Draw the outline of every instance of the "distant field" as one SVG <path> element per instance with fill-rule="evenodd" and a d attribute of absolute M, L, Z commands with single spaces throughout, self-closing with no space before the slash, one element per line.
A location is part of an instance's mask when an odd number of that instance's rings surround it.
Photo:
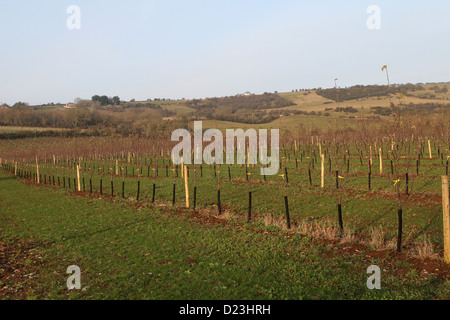
<path fill-rule="evenodd" d="M 7 133 L 7 134 L 11 133 L 30 132 L 36 132 L 55 131 L 67 131 L 70 129 L 58 128 L 48 128 L 30 127 L 10 126 L 0 126 L 0 133 Z"/>
<path fill-rule="evenodd" d="M 176 112 L 177 116 L 181 116 L 186 115 L 192 112 L 195 112 L 195 109 L 189 108 L 186 104 L 178 103 L 175 103 L 171 104 L 165 104 L 160 106 L 164 109 L 165 109 L 169 111 Z"/>
<path fill-rule="evenodd" d="M 280 93 L 279 95 L 296 103 L 296 106 L 291 106 L 282 109 L 300 110 L 309 112 L 312 111 L 323 111 L 328 108 L 347 107 L 362 108 L 370 110 L 371 107 L 389 107 L 391 102 L 397 105 L 400 104 L 408 104 L 412 103 L 416 104 L 435 103 L 443 104 L 448 103 L 446 94 L 437 94 L 438 97 L 434 99 L 429 99 L 419 98 L 418 96 L 428 93 L 430 94 L 435 92 L 428 90 L 413 92 L 414 96 L 406 96 L 402 99 L 398 98 L 394 96 L 390 98 L 388 97 L 372 97 L 361 99 L 357 99 L 341 102 L 337 102 L 323 98 L 313 91 L 305 96 L 306 92 L 284 93 Z"/>
<path fill-rule="evenodd" d="M 333 101 L 317 95 L 315 91 L 311 91 L 310 93 L 306 92 L 284 93 L 279 93 L 279 95 L 295 103 L 297 105 L 294 107 L 290 106 L 283 109 L 300 109 L 306 111 L 318 111 L 323 110 L 327 107 L 325 103 L 332 103 Z"/>
<path fill-rule="evenodd" d="M 356 128 L 362 124 L 373 123 L 378 123 L 383 121 L 387 118 L 380 116 L 379 120 L 368 119 L 363 117 L 368 115 L 370 113 L 364 111 L 354 114 L 339 113 L 331 111 L 328 117 L 317 115 L 294 115 L 280 118 L 265 124 L 249 124 L 224 121 L 207 120 L 203 121 L 203 128 L 216 128 L 220 130 L 233 129 L 237 129 L 241 128 L 245 130 L 250 128 L 259 129 L 269 129 L 294 130 L 300 127 L 304 127 L 306 129 L 312 129 L 341 128 Z"/>
<path fill-rule="evenodd" d="M 415 96 L 434 95 L 436 96 L 435 100 L 446 100 L 450 99 L 450 92 L 444 93 L 437 93 L 432 90 L 432 88 L 437 86 L 441 89 L 445 87 L 446 87 L 450 90 L 450 84 L 450 83 L 433 83 L 431 84 L 425 84 L 422 86 L 426 89 L 425 90 L 417 91 L 413 93 Z"/>
<path fill-rule="evenodd" d="M 141 104 L 148 104 L 146 103 L 159 105 L 176 104 L 181 102 L 177 100 L 163 100 L 155 101 L 157 100 L 153 100 L 151 101 L 137 101 L 129 102 L 129 103 L 138 105 Z"/>
<path fill-rule="evenodd" d="M 64 109 L 64 105 L 48 105 L 46 106 L 39 106 L 38 105 L 37 110 L 51 110 Z"/>

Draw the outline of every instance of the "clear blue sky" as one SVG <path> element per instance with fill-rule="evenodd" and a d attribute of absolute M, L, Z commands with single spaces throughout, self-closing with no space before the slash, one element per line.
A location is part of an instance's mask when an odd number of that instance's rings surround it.
<path fill-rule="evenodd" d="M 248 91 L 258 93 L 317 87 L 334 87 L 334 78 L 339 78 L 338 84 L 342 87 L 360 84 L 386 84 L 386 79 L 380 68 L 388 63 L 392 83 L 442 82 L 450 81 L 450 0 L 419 1 L 411 0 L 382 1 L 348 0 L 303 1 L 299 0 L 119 0 L 0 0 L 0 102 L 12 104 L 20 100 L 32 104 L 73 101 L 76 97 L 89 98 L 96 94 L 113 96 L 118 95 L 123 99 L 172 98 L 197 98 L 232 95 Z M 81 10 L 81 30 L 69 30 L 65 25 L 69 16 L 66 12 L 68 5 L 78 5 Z M 375 4 L 381 8 L 381 30 L 369 30 L 365 24 L 368 18 L 367 7 Z"/>

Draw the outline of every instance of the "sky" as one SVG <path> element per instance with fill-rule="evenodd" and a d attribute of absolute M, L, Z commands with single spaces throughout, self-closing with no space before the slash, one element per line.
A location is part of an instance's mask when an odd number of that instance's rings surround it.
<path fill-rule="evenodd" d="M 42 0 L 0 0 L 0 102 L 11 104 L 20 101 L 35 104 L 73 102 L 76 98 L 89 99 L 94 95 L 118 96 L 123 100 L 200 98 L 229 96 L 248 91 L 255 93 L 274 92 L 288 92 L 294 89 L 334 87 L 334 79 L 338 78 L 338 86 L 343 87 L 361 84 L 387 84 L 386 75 L 381 71 L 382 65 L 388 65 L 391 83 L 450 82 L 450 0 L 417 1 L 413 0 L 382 1 L 378 0 L 320 0 L 314 1 L 292 0 Z M 368 12 L 368 8 L 374 5 L 379 8 L 379 20 L 373 20 L 374 11 Z M 79 8 L 80 16 L 75 16 L 68 8 L 74 5 Z M 368 19 L 371 24 L 379 21 L 379 28 L 368 28 Z M 78 24 L 80 29 L 67 27 Z"/>

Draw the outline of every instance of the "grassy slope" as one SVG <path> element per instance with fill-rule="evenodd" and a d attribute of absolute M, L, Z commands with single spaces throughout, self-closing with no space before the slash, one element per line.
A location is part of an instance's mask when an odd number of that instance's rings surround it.
<path fill-rule="evenodd" d="M 349 256 L 335 249 L 343 246 L 315 243 L 312 239 L 296 235 L 288 236 L 281 232 L 255 232 L 253 226 L 194 223 L 193 212 L 176 213 L 170 209 L 134 208 L 128 204 L 111 203 L 104 199 L 70 196 L 66 191 L 28 185 L 0 173 L 0 240 L 3 245 L 19 246 L 23 242 L 35 244 L 34 258 L 22 259 L 18 249 L 7 260 L 23 267 L 10 274 L 4 272 L 0 273 L 0 286 L 18 289 L 22 298 L 127 299 L 320 299 L 341 298 L 345 299 L 396 298 L 403 299 L 448 298 L 449 284 L 432 277 L 422 281 L 416 272 L 410 271 L 405 277 L 405 263 L 388 263 L 369 258 L 362 251 Z M 382 291 L 366 290 L 366 268 L 373 263 L 383 268 Z M 67 267 L 74 264 L 82 269 L 82 291 L 68 293 L 66 289 Z M 5 289 L 0 297 L 13 298 L 18 296 Z M 17 283 L 15 279 L 29 274 Z"/>
<path fill-rule="evenodd" d="M 346 114 L 329 111 L 331 117 L 296 115 L 290 116 L 279 119 L 267 124 L 258 125 L 234 123 L 223 121 L 205 121 L 203 125 L 207 128 L 228 128 L 232 129 L 239 128 L 281 128 L 286 128 L 292 130 L 301 124 L 307 128 L 324 128 L 338 124 L 341 128 L 347 126 L 359 125 L 359 123 L 348 117 L 366 117 L 372 114 L 370 110 L 371 107 L 389 107 L 392 100 L 393 104 L 408 104 L 412 103 L 416 104 L 427 103 L 448 103 L 447 99 L 450 99 L 450 93 L 442 94 L 436 94 L 430 88 L 437 85 L 439 87 L 447 86 L 450 87 L 450 83 L 442 83 L 438 84 L 428 84 L 424 85 L 425 90 L 412 93 L 415 96 L 407 96 L 402 99 L 383 97 L 372 97 L 368 98 L 351 100 L 337 103 L 321 96 L 317 95 L 315 91 L 305 92 L 291 92 L 279 93 L 280 96 L 289 100 L 296 104 L 282 109 L 296 110 L 300 110 L 308 112 L 324 112 L 330 108 L 334 109 L 338 107 L 355 107 L 360 112 L 353 114 Z M 437 99 L 424 99 L 417 97 L 426 93 L 435 94 Z M 379 117 L 383 119 L 386 117 Z"/>

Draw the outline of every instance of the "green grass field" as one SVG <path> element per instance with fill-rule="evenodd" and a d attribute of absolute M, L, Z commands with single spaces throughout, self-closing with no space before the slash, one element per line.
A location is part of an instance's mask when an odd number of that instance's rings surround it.
<path fill-rule="evenodd" d="M 421 299 L 448 298 L 450 283 L 433 276 L 425 278 L 407 262 L 394 260 L 390 262 L 371 257 L 364 251 L 345 253 L 346 244 L 319 242 L 309 237 L 287 233 L 258 224 L 244 224 L 234 221 L 218 223 L 214 216 L 202 217 L 192 211 L 148 206 L 136 207 L 133 202 L 113 203 L 106 197 L 74 196 L 64 189 L 34 186 L 2 173 L 0 177 L 1 230 L 0 234 L 2 253 L 15 249 L 9 255 L 1 256 L 3 269 L 0 277 L 1 299 L 44 299 Z M 382 290 L 371 291 L 366 288 L 366 268 L 373 264 L 383 267 Z M 82 290 L 69 292 L 66 287 L 66 268 L 71 265 L 80 266 L 82 273 Z"/>

